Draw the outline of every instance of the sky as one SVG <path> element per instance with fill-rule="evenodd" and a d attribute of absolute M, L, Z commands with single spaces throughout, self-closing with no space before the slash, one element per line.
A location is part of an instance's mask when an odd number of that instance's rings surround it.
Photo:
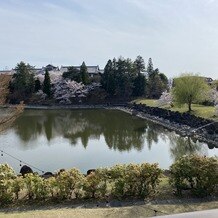
<path fill-rule="evenodd" d="M 0 70 L 14 68 L 18 62 L 23 61 L 37 67 L 41 67 L 51 63 L 56 66 L 67 65 L 80 65 L 84 60 L 87 65 L 98 65 L 103 68 L 109 59 L 121 56 L 128 58 L 135 59 L 139 54 L 143 57 L 147 66 L 147 61 L 151 56 L 155 68 L 157 68 L 169 77 L 174 77 L 184 73 L 190 72 L 218 79 L 218 0 L 0 0 Z"/>

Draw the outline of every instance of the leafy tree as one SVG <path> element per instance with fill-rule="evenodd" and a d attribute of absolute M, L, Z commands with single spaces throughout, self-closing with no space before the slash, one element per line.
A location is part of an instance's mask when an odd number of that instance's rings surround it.
<path fill-rule="evenodd" d="M 72 66 L 73 67 L 69 67 L 67 72 L 64 72 L 62 76 L 64 77 L 62 78 L 69 79 L 72 81 L 73 80 L 77 82 L 81 82 L 82 80 L 80 72 L 81 71 L 76 68 Z"/>
<path fill-rule="evenodd" d="M 89 80 L 89 77 L 86 64 L 84 63 L 86 62 L 83 62 L 80 68 L 81 82 L 82 80 L 83 84 L 86 84 L 84 85 L 88 84 Z"/>
<path fill-rule="evenodd" d="M 26 100 L 30 97 L 34 91 L 34 87 L 35 83 L 33 72 L 32 74 L 33 67 L 28 64 L 23 63 L 25 62 L 21 62 L 16 66 L 15 71 L 16 72 L 13 76 L 13 79 L 10 85 L 10 88 L 11 94 L 9 97 L 11 101 L 11 102 L 16 103 Z"/>
<path fill-rule="evenodd" d="M 37 78 L 35 81 L 35 92 L 38 92 L 41 88 L 41 83 L 39 79 Z"/>
<path fill-rule="evenodd" d="M 174 80 L 174 85 L 173 92 L 174 100 L 180 105 L 187 104 L 188 106 L 188 111 L 190 112 L 192 111 L 191 106 L 193 102 L 199 102 L 203 101 L 205 96 L 203 95 L 206 91 L 208 88 L 208 86 L 203 78 L 192 74 L 185 74 L 180 77 L 175 79 Z"/>
<path fill-rule="evenodd" d="M 51 85 L 50 76 L 48 70 L 46 70 L 46 71 L 43 84 L 43 91 L 49 98 L 51 95 Z"/>

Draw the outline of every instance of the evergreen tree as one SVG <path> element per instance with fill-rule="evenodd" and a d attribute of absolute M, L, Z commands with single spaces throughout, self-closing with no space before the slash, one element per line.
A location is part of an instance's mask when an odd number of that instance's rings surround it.
<path fill-rule="evenodd" d="M 10 90 L 11 94 L 10 94 L 9 98 L 12 103 L 19 103 L 20 101 L 24 101 L 31 97 L 32 93 L 34 92 L 34 88 L 35 84 L 33 72 L 33 67 L 28 64 L 23 63 L 25 62 L 19 62 L 15 68 L 15 74 L 13 75 L 13 79 L 11 83 L 10 84 Z"/>
<path fill-rule="evenodd" d="M 84 85 L 88 84 L 89 80 L 89 77 L 86 64 L 84 63 L 86 62 L 83 62 L 80 68 L 81 82 L 82 80 L 83 84 L 86 84 Z"/>
<path fill-rule="evenodd" d="M 72 66 L 73 67 L 69 67 L 68 70 L 69 71 L 64 72 L 62 75 L 63 78 L 66 79 L 70 79 L 71 81 L 73 80 L 77 82 L 82 82 L 81 73 L 80 75 L 80 70 L 79 70 L 76 68 Z"/>
<path fill-rule="evenodd" d="M 141 96 L 145 95 L 146 85 L 146 79 L 144 75 L 140 73 L 139 73 L 135 79 L 134 78 L 134 82 L 133 95 L 136 96 Z"/>
<path fill-rule="evenodd" d="M 147 74 L 149 78 L 152 74 L 153 72 L 153 65 L 151 57 L 150 59 L 149 57 L 147 69 Z"/>
<path fill-rule="evenodd" d="M 41 83 L 39 79 L 37 78 L 35 81 L 35 92 L 38 92 L 41 88 Z"/>
<path fill-rule="evenodd" d="M 51 95 L 51 85 L 50 76 L 48 70 L 46 70 L 46 71 L 43 84 L 43 91 L 49 98 Z"/>
<path fill-rule="evenodd" d="M 145 64 L 144 60 L 141 56 L 137 56 L 136 60 L 134 62 L 134 66 L 136 70 L 136 71 L 138 74 L 144 71 L 145 69 Z"/>

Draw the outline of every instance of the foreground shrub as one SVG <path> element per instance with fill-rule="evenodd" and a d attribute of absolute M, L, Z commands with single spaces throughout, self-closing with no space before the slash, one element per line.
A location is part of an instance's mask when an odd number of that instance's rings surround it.
<path fill-rule="evenodd" d="M 16 178 L 15 172 L 13 170 L 10 166 L 6 164 L 2 164 L 1 166 L 0 164 L 0 204 L 2 205 L 7 204 L 11 202 L 12 202 L 13 198 L 13 191 L 12 187 L 13 179 Z"/>
<path fill-rule="evenodd" d="M 193 195 L 197 196 L 202 197 L 210 195 L 215 189 L 215 188 L 218 183 L 218 162 L 217 158 L 209 157 L 204 157 L 193 155 L 191 156 L 183 156 L 170 167 L 171 175 L 170 180 L 170 184 L 177 190 L 177 194 L 182 195 L 183 190 L 190 190 Z"/>
<path fill-rule="evenodd" d="M 157 164 L 150 164 L 147 163 L 143 164 L 116 165 L 110 168 L 101 168 L 96 170 L 87 176 L 85 176 L 78 170 L 74 168 L 70 170 L 58 172 L 55 177 L 44 179 L 36 173 L 30 173 L 25 175 L 24 177 L 15 175 L 14 171 L 7 165 L 0 165 L 0 176 L 1 180 L 0 187 L 0 200 L 5 203 L 9 203 L 14 200 L 20 200 L 19 195 L 22 192 L 23 197 L 27 195 L 28 199 L 36 200 L 53 199 L 53 200 L 58 199 L 88 198 L 107 198 L 108 196 L 112 196 L 120 198 L 127 197 L 148 197 L 153 195 L 159 182 L 159 179 L 161 175 L 161 170 L 159 169 Z"/>
<path fill-rule="evenodd" d="M 45 179 L 44 179 L 37 174 L 36 174 L 28 173 L 30 174 L 26 174 L 23 180 L 25 189 L 27 190 L 28 198 L 31 199 L 37 199 L 41 200 L 42 199 L 46 199 L 49 195 L 49 191 L 48 184 Z"/>
<path fill-rule="evenodd" d="M 79 197 L 84 181 L 84 175 L 78 170 L 74 168 L 73 169 L 66 171 L 59 172 L 56 178 L 56 182 L 53 183 L 57 191 L 57 196 L 62 199 L 68 199 L 72 198 L 72 194 L 74 194 L 76 198 Z"/>
<path fill-rule="evenodd" d="M 142 164 L 137 164 L 121 165 L 117 165 L 111 168 L 111 177 L 112 181 L 114 181 L 113 185 L 112 194 L 113 194 L 118 197 L 130 196 L 141 197 L 149 197 L 155 194 L 156 192 L 157 185 L 159 184 L 159 180 L 162 171 L 159 169 L 157 164 L 151 164 L 146 163 Z"/>

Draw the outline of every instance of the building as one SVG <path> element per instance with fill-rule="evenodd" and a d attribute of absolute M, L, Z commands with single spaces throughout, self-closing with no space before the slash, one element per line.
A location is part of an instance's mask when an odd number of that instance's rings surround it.
<path fill-rule="evenodd" d="M 102 73 L 102 72 L 99 68 L 99 66 L 97 65 L 95 66 L 87 66 L 87 70 L 90 77 L 100 76 L 98 75 Z M 65 72 L 67 72 L 69 67 L 73 67 L 79 70 L 80 70 L 80 66 L 61 66 L 60 70 L 62 74 Z"/>
<path fill-rule="evenodd" d="M 71 66 L 66 66 L 56 67 L 50 64 L 47 65 L 47 66 L 40 68 L 35 68 L 32 70 L 33 72 L 36 76 L 43 75 L 44 75 L 46 70 L 48 70 L 49 73 L 53 75 L 61 75 L 65 72 L 67 72 L 69 67 L 73 67 Z M 90 77 L 91 78 L 99 77 L 104 71 L 99 69 L 99 66 L 97 65 L 93 66 L 87 66 L 87 70 Z M 10 70 L 4 70 L 0 71 L 0 74 L 14 75 L 15 71 L 14 69 Z M 75 68 L 79 70 L 80 70 L 80 66 L 72 66 Z"/>

